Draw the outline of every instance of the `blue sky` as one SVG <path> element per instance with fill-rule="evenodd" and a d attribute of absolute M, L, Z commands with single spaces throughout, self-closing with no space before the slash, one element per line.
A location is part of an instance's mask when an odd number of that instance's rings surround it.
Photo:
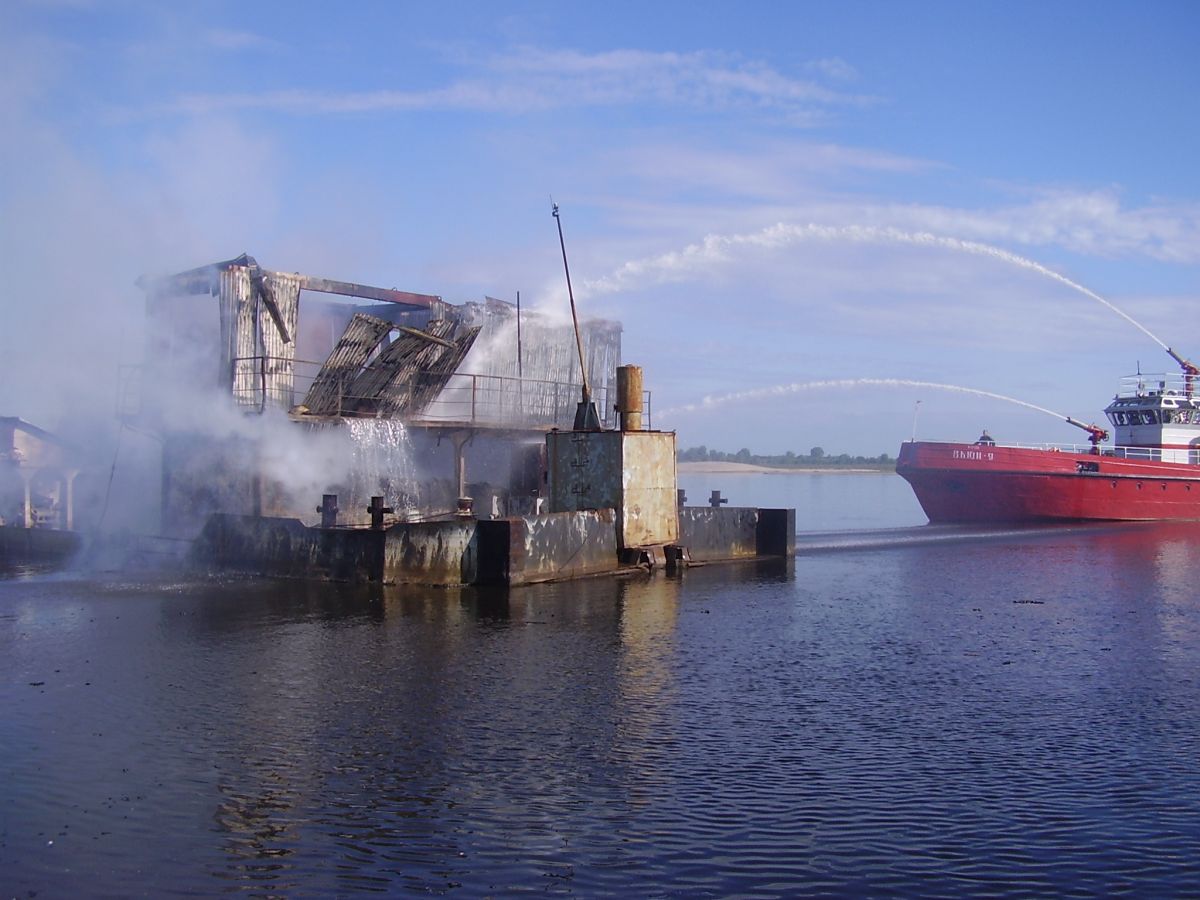
<path fill-rule="evenodd" d="M 1200 6 L 1190 2 L 413 4 L 14 2 L 0 8 L 7 49 L 0 64 L 0 259 L 8 275 L 0 347 L 9 371 L 0 388 L 0 411 L 54 427 L 70 396 L 109 410 L 117 363 L 137 361 L 141 299 L 133 279 L 250 252 L 267 266 L 434 293 L 460 303 L 489 294 L 562 308 L 566 300 L 549 197 L 560 203 L 581 311 L 622 320 L 626 361 L 643 364 L 659 427 L 677 429 L 682 446 L 895 454 L 920 400 L 919 436 L 972 439 L 984 425 L 1002 440 L 1072 442 L 1076 430 L 1014 403 L 892 381 L 940 382 L 1006 395 L 1086 420 L 1096 419 L 1124 373 L 1171 369 L 1157 343 L 1084 293 L 985 248 L 1032 260 L 1108 299 L 1186 355 L 1200 357 L 1194 302 L 1200 291 L 1200 189 L 1197 184 Z M 68 355 L 72 366 L 52 365 L 47 346 Z"/>

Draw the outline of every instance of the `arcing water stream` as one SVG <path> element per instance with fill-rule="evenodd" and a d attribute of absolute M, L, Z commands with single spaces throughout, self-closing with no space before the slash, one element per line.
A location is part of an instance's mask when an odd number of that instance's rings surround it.
<path fill-rule="evenodd" d="M 1148 329 L 1109 301 L 1082 285 L 1032 260 L 992 245 L 922 232 L 908 232 L 893 227 L 800 225 L 780 223 L 749 234 L 707 235 L 701 243 L 689 245 L 680 251 L 625 263 L 607 277 L 586 283 L 587 289 L 602 293 L 617 291 L 643 280 L 669 281 L 684 280 L 701 267 L 725 259 L 728 251 L 741 247 L 773 249 L 804 241 L 823 240 L 903 244 L 944 248 L 959 252 L 990 257 L 1031 271 L 1056 281 L 1098 302 L 1131 324 L 1178 360 L 1171 348 Z M 819 388 L 843 388 L 863 386 L 920 387 L 979 395 L 1019 405 L 1062 419 L 1068 417 L 1036 405 L 997 393 L 954 385 L 898 379 L 842 379 L 778 385 L 765 388 L 706 397 L 699 402 L 665 410 L 659 415 L 668 416 L 710 408 L 739 400 L 749 400 Z"/>
<path fill-rule="evenodd" d="M 1046 408 L 1001 394 L 952 384 L 902 379 L 857 378 L 853 379 L 824 380 L 776 385 L 771 387 L 707 396 L 698 402 L 661 411 L 658 415 L 669 417 L 696 411 L 713 409 L 729 403 L 797 393 L 808 390 L 821 389 L 843 389 L 870 386 L 897 388 L 909 387 L 942 390 L 970 394 L 999 400 L 1022 406 L 1064 420 L 1066 416 Z"/>
<path fill-rule="evenodd" d="M 805 241 L 820 240 L 903 244 L 944 248 L 969 254 L 987 256 L 1037 273 L 1063 284 L 1103 305 L 1138 329 L 1166 351 L 1169 346 L 1132 317 L 1098 294 L 1070 279 L 1036 262 L 992 245 L 920 232 L 908 232 L 894 227 L 801 225 L 779 223 L 751 234 L 708 235 L 700 243 L 688 245 L 683 250 L 625 263 L 608 276 L 585 283 L 586 289 L 598 293 L 608 293 L 624 289 L 642 280 L 667 281 L 686 280 L 694 269 L 725 259 L 728 251 L 742 247 L 774 249 Z"/>

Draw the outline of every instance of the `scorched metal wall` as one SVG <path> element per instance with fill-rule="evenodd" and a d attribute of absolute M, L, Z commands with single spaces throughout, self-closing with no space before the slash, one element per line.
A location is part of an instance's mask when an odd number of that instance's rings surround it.
<path fill-rule="evenodd" d="M 616 510 L 618 545 L 623 548 L 670 544 L 678 541 L 678 525 L 675 433 L 671 432 L 553 432 L 547 435 L 547 488 L 552 512 L 611 508 Z"/>

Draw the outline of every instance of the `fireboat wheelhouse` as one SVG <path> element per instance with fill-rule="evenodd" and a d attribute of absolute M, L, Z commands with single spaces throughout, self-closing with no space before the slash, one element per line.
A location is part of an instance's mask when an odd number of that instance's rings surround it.
<path fill-rule="evenodd" d="M 1114 429 L 1114 453 L 1123 457 L 1195 465 L 1200 464 L 1200 399 L 1195 396 L 1194 387 L 1195 375 L 1185 373 L 1181 375 L 1137 375 L 1125 377 L 1115 398 L 1104 411 Z"/>
<path fill-rule="evenodd" d="M 1124 378 L 1114 399 L 1104 410 L 1115 436 L 1112 446 L 1105 446 L 1109 430 L 1068 417 L 1065 421 L 1088 432 L 1089 446 L 1004 446 L 982 439 L 973 444 L 915 441 L 902 444 L 896 471 L 910 483 L 925 513 L 933 523 L 1000 523 L 1078 521 L 1200 520 L 1200 369 L 1168 348 L 1167 352 L 1181 365 L 1181 374 L 1138 374 Z"/>

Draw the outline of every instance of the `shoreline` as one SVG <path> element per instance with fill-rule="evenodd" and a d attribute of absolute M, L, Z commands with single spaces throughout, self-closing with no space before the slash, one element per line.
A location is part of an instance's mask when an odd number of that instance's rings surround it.
<path fill-rule="evenodd" d="M 724 461 L 689 461 L 677 463 L 677 471 L 681 473 L 724 474 L 776 474 L 795 475 L 818 474 L 894 474 L 894 469 L 845 466 L 829 467 L 812 466 L 796 467 L 773 467 L 754 464 Z"/>

